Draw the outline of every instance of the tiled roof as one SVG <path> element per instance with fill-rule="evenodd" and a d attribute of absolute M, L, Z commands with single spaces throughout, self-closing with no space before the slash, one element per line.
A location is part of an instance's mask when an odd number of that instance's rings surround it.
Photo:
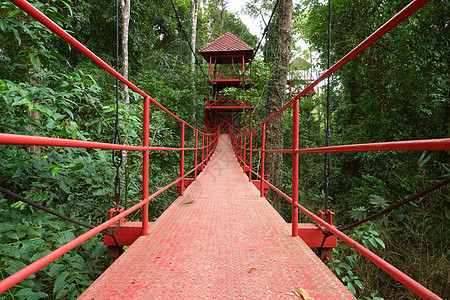
<path fill-rule="evenodd" d="M 226 52 L 246 52 L 250 51 L 253 52 L 252 48 L 240 39 L 230 32 L 227 32 L 212 42 L 207 45 L 198 51 L 201 53 Z"/>

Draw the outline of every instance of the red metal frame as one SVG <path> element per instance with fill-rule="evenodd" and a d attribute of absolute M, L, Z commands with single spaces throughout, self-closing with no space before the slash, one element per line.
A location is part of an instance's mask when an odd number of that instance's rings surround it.
<path fill-rule="evenodd" d="M 320 248 L 324 239 L 324 235 L 321 229 L 316 224 L 310 223 L 298 223 L 298 236 L 311 248 Z M 326 239 L 323 245 L 324 248 L 337 248 L 337 236 L 333 235 L 326 238 Z"/>
<path fill-rule="evenodd" d="M 143 226 L 142 222 L 124 222 L 117 230 L 114 235 L 120 246 L 131 245 L 136 239 L 142 236 Z M 116 244 L 112 236 L 108 235 L 104 235 L 103 241 L 103 245 L 116 247 Z M 109 229 L 110 228 L 114 229 L 117 227 L 117 223 L 110 225 Z"/>

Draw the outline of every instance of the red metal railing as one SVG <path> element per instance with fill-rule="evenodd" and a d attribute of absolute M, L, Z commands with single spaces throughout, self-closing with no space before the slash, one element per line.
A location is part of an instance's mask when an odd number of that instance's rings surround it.
<path fill-rule="evenodd" d="M 308 153 L 347 152 L 368 151 L 418 151 L 433 150 L 437 151 L 450 150 L 450 138 L 407 141 L 349 145 L 299 149 L 299 99 L 304 96 L 319 83 L 331 75 L 388 32 L 428 2 L 430 0 L 414 0 L 396 15 L 383 25 L 329 69 L 327 70 L 278 111 L 254 128 L 238 132 L 229 128 L 233 148 L 239 162 L 245 171 L 248 171 L 250 181 L 253 174 L 260 180 L 261 196 L 265 195 L 262 187 L 266 184 L 284 198 L 291 203 L 292 213 L 292 236 L 298 236 L 298 209 L 312 219 L 320 226 L 326 229 L 367 258 L 419 296 L 426 299 L 441 299 L 441 298 L 354 240 L 329 223 L 313 213 L 298 203 L 298 181 L 299 177 L 298 166 L 298 155 Z M 290 197 L 267 180 L 264 167 L 266 153 L 292 153 L 292 193 Z M 271 120 L 293 105 L 293 112 L 292 149 L 266 149 L 265 141 L 266 137 L 266 126 Z M 255 172 L 252 166 L 253 152 L 260 152 L 260 173 Z M 253 149 L 254 139 L 260 127 L 261 149 Z M 250 141 L 247 147 L 246 140 Z"/>
<path fill-rule="evenodd" d="M 48 28 L 97 64 L 140 95 L 144 97 L 143 106 L 143 146 L 120 145 L 105 143 L 34 136 L 0 133 L 0 145 L 29 145 L 88 148 L 139 151 L 143 152 L 142 201 L 98 226 L 57 249 L 10 276 L 0 282 L 0 294 L 27 277 L 82 243 L 143 206 L 142 219 L 142 235 L 148 235 L 148 202 L 171 187 L 180 184 L 180 194 L 183 194 L 184 182 L 188 176 L 194 173 L 194 181 L 197 176 L 197 172 L 202 171 L 214 151 L 217 144 L 220 130 L 210 133 L 202 132 L 177 116 L 152 98 L 113 69 L 97 56 L 25 0 L 10 0 L 17 6 Z M 180 151 L 180 174 L 179 178 L 153 194 L 149 196 L 149 153 L 154 150 L 161 151 Z M 180 148 L 170 147 L 149 147 L 150 106 L 150 102 L 180 122 L 182 130 L 180 139 L 181 143 Z M 185 147 L 185 126 L 192 128 L 195 134 L 195 146 L 191 148 Z M 195 151 L 194 168 L 185 173 L 185 151 Z M 202 146 L 198 146 L 199 133 L 201 134 Z M 198 153 L 201 149 L 201 161 L 198 162 Z"/>

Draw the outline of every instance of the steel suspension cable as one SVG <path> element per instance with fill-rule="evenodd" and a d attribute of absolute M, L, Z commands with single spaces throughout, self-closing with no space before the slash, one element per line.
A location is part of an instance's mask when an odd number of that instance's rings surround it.
<path fill-rule="evenodd" d="M 324 204 L 325 214 L 328 222 L 329 214 L 328 216 L 329 209 L 329 205 L 330 171 L 330 152 L 325 152 L 324 157 L 324 175 L 325 179 L 324 198 Z M 332 75 L 327 77 L 327 86 L 326 109 L 326 136 L 325 141 L 326 147 L 330 147 L 330 79 Z M 331 61 L 331 4 L 331 0 L 328 0 L 328 29 L 327 60 L 327 69 L 330 69 Z M 320 256 L 324 248 L 323 247 L 327 238 L 333 235 L 330 231 L 320 228 L 323 234 L 323 237 L 321 245 L 319 249 Z"/>
<path fill-rule="evenodd" d="M 329 211 L 329 198 L 330 176 L 330 152 L 326 152 L 324 156 L 324 163 L 325 185 L 325 191 L 324 200 L 325 212 Z M 327 79 L 327 87 L 326 110 L 326 147 L 330 147 L 330 82 L 331 74 Z M 331 0 L 328 0 L 328 46 L 327 69 L 330 69 L 331 61 L 331 12 L 332 14 L 331 7 Z"/>
<path fill-rule="evenodd" d="M 366 222 L 374 219 L 391 211 L 412 201 L 422 197 L 450 183 L 450 178 L 441 181 L 405 199 L 390 206 L 385 209 L 366 218 L 343 228 L 339 231 L 343 231 L 351 229 L 357 226 Z"/>
<path fill-rule="evenodd" d="M 265 27 L 261 38 L 257 45 L 256 49 L 254 52 L 254 56 L 255 56 L 259 49 L 262 42 L 262 41 L 267 34 L 272 20 L 279 3 L 279 0 L 277 0 L 274 6 L 270 17 Z M 247 69 L 251 69 L 252 63 L 252 61 L 250 61 L 248 65 Z M 267 38 L 266 40 L 266 49 L 267 47 Z"/>
<path fill-rule="evenodd" d="M 185 31 L 184 31 L 182 23 L 175 5 L 173 1 L 174 0 L 170 0 L 171 2 L 172 7 L 174 11 L 175 15 L 177 19 L 178 26 L 181 27 L 181 30 L 189 46 L 191 53 L 193 53 L 195 60 L 195 61 L 197 65 L 201 71 L 205 78 L 207 78 L 207 77 L 200 64 L 196 56 L 192 46 L 189 40 Z"/>
<path fill-rule="evenodd" d="M 123 160 L 123 151 L 119 150 L 118 158 L 116 158 L 117 154 L 116 150 L 112 150 L 112 162 L 116 170 L 115 178 L 114 183 L 114 191 L 116 206 L 117 209 L 119 209 L 120 200 L 121 196 L 121 181 L 120 170 Z M 116 77 L 116 95 L 115 126 L 115 133 L 113 141 L 113 144 L 121 144 L 120 126 L 119 119 L 119 82 Z M 119 7 L 118 0 L 116 0 L 116 62 L 116 70 L 118 73 L 119 67 Z"/>
<path fill-rule="evenodd" d="M 179 73 L 180 78 L 179 79 L 179 100 L 178 107 L 180 119 L 182 116 L 182 110 L 181 102 L 182 92 L 183 83 L 182 72 L 182 61 L 183 57 L 182 52 L 183 49 L 182 44 L 182 32 L 183 28 L 181 23 L 178 24 L 179 36 L 179 57 L 180 65 L 179 63 L 180 68 Z M 181 129 L 182 123 L 181 125 L 180 123 L 180 131 Z"/>
<path fill-rule="evenodd" d="M 0 188 L 0 192 L 8 196 L 14 200 L 17 201 L 21 201 L 27 204 L 43 211 L 49 213 L 58 217 L 59 218 L 84 227 L 90 229 L 96 228 L 94 226 L 87 224 L 81 222 L 62 214 L 44 206 L 40 204 L 23 197 L 5 188 L 1 187 Z M 114 236 L 114 232 L 104 229 L 102 233 Z"/>

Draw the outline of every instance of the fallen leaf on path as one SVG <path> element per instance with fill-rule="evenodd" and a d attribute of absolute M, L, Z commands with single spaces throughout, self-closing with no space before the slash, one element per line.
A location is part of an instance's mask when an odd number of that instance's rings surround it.
<path fill-rule="evenodd" d="M 314 300 L 313 298 L 309 296 L 308 292 L 304 289 L 302 288 L 298 288 L 294 290 L 293 289 L 293 293 L 297 296 L 300 297 L 305 300 Z"/>

